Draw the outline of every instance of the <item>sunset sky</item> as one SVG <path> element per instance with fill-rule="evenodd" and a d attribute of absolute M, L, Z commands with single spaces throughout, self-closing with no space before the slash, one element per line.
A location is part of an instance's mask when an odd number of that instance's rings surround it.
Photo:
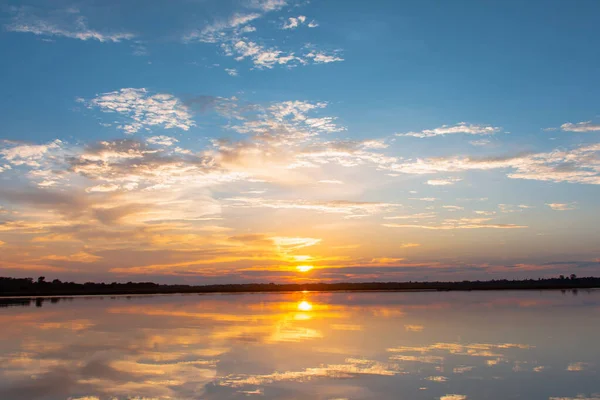
<path fill-rule="evenodd" d="M 600 27 L 600 2 L 595 0 L 467 1 L 244 0 L 4 1 L 0 7 L 0 275 L 83 281 L 149 281 L 179 283 L 434 280 L 542 277 L 573 274 L 585 276 L 600 274 Z"/>

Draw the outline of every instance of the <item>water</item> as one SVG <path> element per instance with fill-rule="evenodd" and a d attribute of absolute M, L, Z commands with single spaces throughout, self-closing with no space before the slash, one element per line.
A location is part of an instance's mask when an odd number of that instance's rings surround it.
<path fill-rule="evenodd" d="M 0 316 L 0 400 L 40 399 L 332 399 L 438 399 L 449 400 L 476 399 L 600 399 L 599 361 L 600 291 L 534 292 L 324 293 L 102 297 L 24 301 L 1 301 Z"/>

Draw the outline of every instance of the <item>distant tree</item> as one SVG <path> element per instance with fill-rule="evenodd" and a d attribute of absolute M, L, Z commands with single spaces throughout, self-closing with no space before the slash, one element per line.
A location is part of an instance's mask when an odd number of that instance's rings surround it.
<path fill-rule="evenodd" d="M 54 279 L 52 282 L 52 284 L 61 284 L 62 282 L 58 279 Z"/>
<path fill-rule="evenodd" d="M 571 280 L 573 280 L 577 278 L 578 277 L 574 274 L 571 274 L 570 277 Z"/>
<path fill-rule="evenodd" d="M 564 281 L 565 277 L 564 275 L 560 275 L 559 277 L 562 281 L 563 279 Z"/>
<path fill-rule="evenodd" d="M 44 276 L 40 276 L 37 281 L 37 283 L 42 284 L 40 283 L 45 283 L 45 278 Z"/>

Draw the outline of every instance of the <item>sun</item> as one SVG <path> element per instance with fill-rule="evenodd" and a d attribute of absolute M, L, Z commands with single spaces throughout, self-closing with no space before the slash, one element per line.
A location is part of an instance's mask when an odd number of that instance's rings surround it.
<path fill-rule="evenodd" d="M 314 267 L 311 265 L 301 265 L 296 267 L 296 269 L 300 272 L 307 272 L 313 269 Z"/>

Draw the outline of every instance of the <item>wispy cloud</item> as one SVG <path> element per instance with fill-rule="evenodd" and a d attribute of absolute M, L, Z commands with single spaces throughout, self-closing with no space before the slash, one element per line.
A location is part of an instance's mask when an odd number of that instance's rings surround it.
<path fill-rule="evenodd" d="M 546 203 L 547 206 L 556 211 L 564 211 L 573 210 L 577 208 L 576 203 Z"/>
<path fill-rule="evenodd" d="M 461 122 L 455 125 L 446 125 L 436 128 L 418 132 L 398 133 L 397 136 L 424 138 L 454 134 L 486 135 L 491 135 L 500 132 L 502 128 L 486 125 L 469 124 L 465 122 Z"/>
<path fill-rule="evenodd" d="M 563 124 L 560 128 L 564 131 L 575 132 L 595 132 L 600 131 L 600 124 L 595 124 L 590 121 L 584 121 L 586 122 L 572 123 L 567 123 Z"/>
<path fill-rule="evenodd" d="M 432 186 L 444 186 L 453 185 L 458 182 L 462 181 L 462 179 L 460 178 L 446 178 L 444 179 L 437 179 L 429 180 L 425 183 Z"/>
<path fill-rule="evenodd" d="M 401 224 L 383 224 L 383 226 L 391 228 L 414 228 L 432 230 L 444 230 L 467 229 L 516 229 L 527 228 L 527 226 L 512 224 L 499 224 L 489 223 L 490 218 L 463 218 L 459 219 L 449 219 L 442 221 L 442 223 L 438 225 Z"/>
<path fill-rule="evenodd" d="M 233 68 L 226 68 L 225 71 L 226 71 L 228 75 L 235 77 L 239 75 L 237 69 Z"/>
<path fill-rule="evenodd" d="M 87 18 L 81 15 L 79 10 L 73 8 L 47 13 L 43 16 L 39 16 L 40 11 L 30 8 L 22 7 L 17 9 L 13 9 L 14 13 L 11 23 L 5 26 L 8 31 L 17 32 L 30 33 L 41 36 L 61 37 L 86 41 L 89 40 L 95 40 L 101 42 L 119 42 L 123 40 L 131 40 L 135 38 L 135 34 L 127 32 L 101 32 L 88 27 Z"/>
<path fill-rule="evenodd" d="M 256 69 L 271 69 L 278 65 L 290 67 L 301 65 L 330 63 L 344 61 L 339 55 L 339 50 L 332 52 L 315 49 L 315 45 L 305 46 L 298 50 L 281 49 L 276 45 L 266 45 L 265 41 L 256 36 L 256 28 L 249 23 L 264 17 L 271 12 L 280 10 L 288 2 L 271 0 L 263 2 L 250 3 L 251 12 L 237 12 L 227 19 L 216 21 L 200 29 L 193 30 L 185 34 L 181 39 L 186 43 L 200 42 L 218 44 L 225 56 L 233 57 L 236 61 L 250 60 Z M 304 25 L 313 28 L 319 25 L 313 21 L 307 24 L 307 16 L 301 15 L 296 17 L 289 17 L 280 28 L 286 30 L 292 30 Z"/>
<path fill-rule="evenodd" d="M 282 200 L 276 200 L 252 197 L 253 198 L 243 197 L 235 197 L 224 199 L 231 202 L 230 207 L 274 208 L 275 209 L 297 209 L 314 211 L 326 213 L 342 214 L 364 216 L 387 212 L 392 210 L 400 206 L 399 204 L 389 203 L 367 202 L 357 202 L 341 200 L 332 201 Z"/>

